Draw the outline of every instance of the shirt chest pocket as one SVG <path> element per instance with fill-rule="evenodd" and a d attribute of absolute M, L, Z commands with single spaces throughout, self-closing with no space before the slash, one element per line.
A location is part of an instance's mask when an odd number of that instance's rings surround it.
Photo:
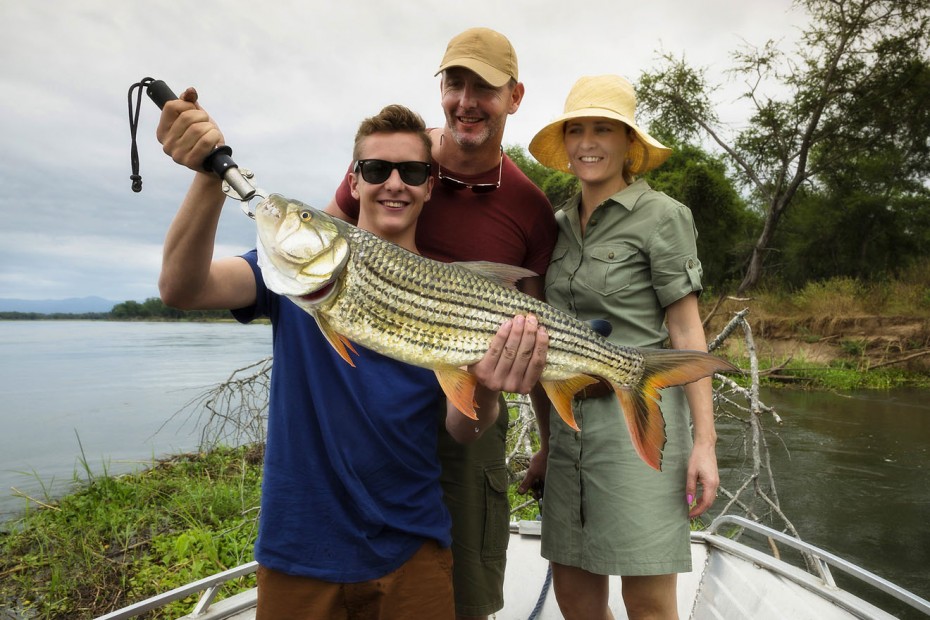
<path fill-rule="evenodd" d="M 630 246 L 619 245 L 615 246 L 603 246 L 592 249 L 589 254 L 588 264 L 584 271 L 583 283 L 593 291 L 605 296 L 611 295 L 629 287 L 638 268 L 638 250 Z"/>

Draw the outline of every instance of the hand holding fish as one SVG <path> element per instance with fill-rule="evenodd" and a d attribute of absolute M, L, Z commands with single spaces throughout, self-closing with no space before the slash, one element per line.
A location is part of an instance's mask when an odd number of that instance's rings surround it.
<path fill-rule="evenodd" d="M 490 390 L 526 394 L 536 385 L 545 367 L 548 348 L 548 334 L 533 315 L 526 316 L 519 315 L 505 322 L 492 340 L 488 351 L 480 361 L 468 367 L 479 383 Z"/>
<path fill-rule="evenodd" d="M 165 102 L 156 132 L 156 137 L 163 146 L 163 151 L 176 162 L 198 172 L 203 172 L 204 159 L 218 146 L 225 144 L 222 132 L 205 110 L 197 102 L 197 91 L 193 88 L 187 88 L 178 99 Z"/>
<path fill-rule="evenodd" d="M 488 351 L 480 361 L 468 366 L 468 371 L 475 376 L 474 407 L 478 420 L 461 414 L 453 402 L 449 401 L 446 428 L 450 435 L 460 443 L 468 443 L 481 437 L 485 431 L 493 425 L 500 414 L 499 399 L 500 392 L 528 393 L 537 384 L 545 367 L 548 344 L 548 334 L 533 315 L 518 315 L 503 323 L 491 341 Z M 546 473 L 544 460 L 542 474 Z"/>

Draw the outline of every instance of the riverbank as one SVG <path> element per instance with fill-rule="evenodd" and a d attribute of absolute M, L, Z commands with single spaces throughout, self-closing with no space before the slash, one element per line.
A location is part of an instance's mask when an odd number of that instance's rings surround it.
<path fill-rule="evenodd" d="M 737 312 L 746 311 L 764 381 L 828 390 L 860 389 L 887 389 L 903 386 L 930 388 L 930 307 L 904 315 L 890 313 L 894 308 L 880 308 L 885 311 L 877 313 L 859 298 L 867 292 L 858 289 L 842 294 L 821 292 L 816 296 L 802 292 L 793 297 L 763 295 L 753 298 L 702 299 L 702 311 L 707 337 L 712 340 Z M 728 338 L 718 353 L 744 367 L 747 361 L 746 338 Z"/>

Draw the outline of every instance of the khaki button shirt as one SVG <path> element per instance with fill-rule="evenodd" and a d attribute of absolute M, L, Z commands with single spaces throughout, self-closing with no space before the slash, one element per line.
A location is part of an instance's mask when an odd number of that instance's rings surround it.
<path fill-rule="evenodd" d="M 561 206 L 556 214 L 559 235 L 546 276 L 546 298 L 550 304 L 582 320 L 607 319 L 613 326 L 610 341 L 628 346 L 661 347 L 669 335 L 664 324 L 665 307 L 693 292 L 700 293 L 702 269 L 696 250 L 697 234 L 690 209 L 661 192 L 652 190 L 645 180 L 638 180 L 597 206 L 588 223 L 585 236 L 581 235 L 579 209 L 580 195 L 576 195 Z"/>

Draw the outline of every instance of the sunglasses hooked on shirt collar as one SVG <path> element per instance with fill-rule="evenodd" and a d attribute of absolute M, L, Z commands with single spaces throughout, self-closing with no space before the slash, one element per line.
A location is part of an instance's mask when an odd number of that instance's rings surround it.
<path fill-rule="evenodd" d="M 354 172 L 359 173 L 367 183 L 378 184 L 385 182 L 390 176 L 393 170 L 397 169 L 403 182 L 408 185 L 419 186 L 426 182 L 430 175 L 431 169 L 431 163 L 416 161 L 394 162 L 377 159 L 365 159 L 356 161 Z"/>
<path fill-rule="evenodd" d="M 438 169 L 437 174 L 439 181 L 446 186 L 456 190 L 469 189 L 475 193 L 487 193 L 495 190 L 500 187 L 502 178 L 503 152 L 503 148 L 501 145 L 500 152 L 499 173 L 497 183 L 477 184 L 472 184 L 444 175 L 438 160 L 436 161 Z M 440 159 L 442 151 L 443 136 L 440 136 Z"/>

